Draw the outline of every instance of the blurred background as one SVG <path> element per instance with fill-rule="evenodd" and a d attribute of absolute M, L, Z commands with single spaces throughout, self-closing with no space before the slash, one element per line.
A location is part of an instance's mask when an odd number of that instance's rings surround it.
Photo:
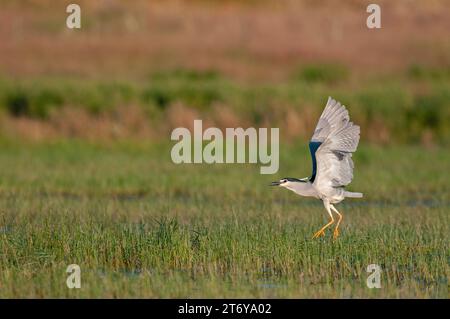
<path fill-rule="evenodd" d="M 363 142 L 378 144 L 404 143 L 427 146 L 447 145 L 450 140 L 450 8 L 445 0 L 417 1 L 377 1 L 382 11 L 382 29 L 368 29 L 366 7 L 371 1 L 240 1 L 236 0 L 210 1 L 124 1 L 114 0 L 76 1 L 81 7 L 82 28 L 70 30 L 66 26 L 66 8 L 72 1 L 27 0 L 2 0 L 0 7 L 0 135 L 3 139 L 40 141 L 71 138 L 95 141 L 136 140 L 165 141 L 174 127 L 191 127 L 195 118 L 203 119 L 208 125 L 220 127 L 279 127 L 283 142 L 308 139 L 329 95 L 349 106 L 353 121 L 361 125 Z"/>
<path fill-rule="evenodd" d="M 448 298 L 450 178 L 450 12 L 449 0 L 345 1 L 295 0 L 193 0 L 189 1 L 97 0 L 0 0 L 0 273 L 0 298 L 43 297 L 137 297 L 216 298 L 220 297 L 373 298 Z M 329 95 L 346 105 L 353 121 L 361 126 L 361 143 L 354 155 L 355 177 L 347 190 L 365 193 L 363 200 L 347 200 L 339 206 L 345 217 L 339 242 L 331 245 L 331 238 L 310 241 L 312 235 L 328 218 L 321 202 L 268 187 L 269 182 L 287 176 L 304 177 L 311 173 L 311 161 L 307 144 Z M 170 158 L 172 128 L 183 126 L 192 128 L 194 119 L 203 119 L 203 127 L 280 127 L 280 172 L 271 176 L 259 174 L 260 164 L 220 165 L 175 165 Z M 367 265 L 377 263 L 383 268 L 383 289 L 366 289 Z M 75 263 L 82 265 L 82 289 L 66 289 L 66 266 Z M 81 6 L 81 29 L 66 28 L 66 7 L 73 1 Z M 381 6 L 381 29 L 367 29 L 367 7 L 373 1 Z"/>

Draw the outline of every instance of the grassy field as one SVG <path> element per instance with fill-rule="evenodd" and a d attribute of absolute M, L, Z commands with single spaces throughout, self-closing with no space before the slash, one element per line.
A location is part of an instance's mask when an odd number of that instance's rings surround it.
<path fill-rule="evenodd" d="M 325 238 L 311 240 L 312 234 L 328 219 L 320 201 L 301 198 L 288 191 L 268 187 L 269 182 L 285 176 L 308 176 L 311 162 L 305 144 L 282 145 L 279 175 L 260 175 L 257 165 L 174 165 L 170 160 L 170 145 L 117 143 L 109 146 L 72 141 L 53 143 L 27 144 L 2 141 L 0 157 L 0 297 L 355 297 L 382 297 L 447 298 L 449 271 L 449 191 L 450 153 L 448 148 L 425 148 L 413 146 L 381 147 L 362 145 L 355 155 L 355 178 L 349 189 L 366 193 L 364 199 L 345 201 L 339 205 L 344 215 L 341 238 L 334 242 L 329 232 Z M 81 289 L 67 289 L 65 268 L 73 262 L 81 266 Z M 382 266 L 382 289 L 368 289 L 366 268 L 370 263 Z"/>
<path fill-rule="evenodd" d="M 367 1 L 201 1 L 76 1 L 81 7 L 82 29 L 70 30 L 65 25 L 69 1 L 27 0 L 2 0 L 0 12 L 0 297 L 339 297 L 448 298 L 450 266 L 450 76 L 449 7 L 446 0 L 376 1 L 382 7 L 382 29 L 366 29 Z M 329 219 L 321 202 L 299 197 L 286 190 L 268 187 L 269 183 L 282 177 L 306 177 L 312 171 L 307 143 L 329 95 L 346 105 L 352 121 L 361 126 L 361 144 L 355 155 L 355 178 L 348 190 L 365 193 L 364 199 L 348 199 L 337 207 L 345 214 L 340 239 L 333 241 L 330 231 L 324 239 L 312 240 L 312 235 Z M 170 134 L 175 127 L 192 128 L 194 119 L 202 119 L 205 127 L 255 127 L 280 128 L 280 171 L 274 175 L 260 175 L 260 165 L 174 165 L 170 158 Z M 66 267 L 72 263 L 81 266 L 81 289 L 68 289 Z M 368 264 L 381 265 L 381 289 L 366 288 Z"/>

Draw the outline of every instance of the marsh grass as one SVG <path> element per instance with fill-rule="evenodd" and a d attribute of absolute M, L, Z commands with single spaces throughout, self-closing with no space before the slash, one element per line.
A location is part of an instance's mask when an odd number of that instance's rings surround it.
<path fill-rule="evenodd" d="M 372 78 L 361 78 L 353 74 L 343 66 L 330 64 L 313 64 L 302 67 L 290 80 L 278 82 L 243 83 L 227 77 L 215 70 L 176 69 L 156 72 L 141 81 L 123 81 L 104 79 L 83 80 L 71 78 L 48 77 L 14 80 L 0 78 L 0 119 L 4 121 L 0 135 L 7 136 L 40 135 L 33 132 L 40 128 L 42 140 L 57 137 L 86 137 L 86 128 L 83 123 L 92 126 L 93 139 L 103 139 L 105 134 L 113 139 L 130 138 L 140 139 L 144 136 L 150 139 L 157 139 L 182 123 L 192 123 L 193 116 L 215 126 L 234 124 L 257 127 L 281 127 L 281 136 L 292 141 L 299 138 L 307 139 L 322 110 L 328 96 L 332 96 L 348 106 L 354 122 L 359 124 L 367 141 L 379 144 L 398 143 L 420 144 L 428 146 L 449 144 L 450 98 L 450 88 L 447 77 L 415 77 L 400 75 L 379 75 Z M 139 128 L 135 133 L 136 121 L 123 122 L 124 114 L 133 114 L 140 119 Z M 421 67 L 421 74 L 434 73 L 433 69 Z M 226 113 L 231 121 L 222 121 L 218 114 Z M 71 125 L 73 118 L 78 119 L 79 125 Z M 33 124 L 18 126 L 24 120 Z M 71 115 L 64 117 L 68 110 L 72 110 Z M 95 127 L 104 127 L 96 132 Z"/>
<path fill-rule="evenodd" d="M 311 235 L 327 220 L 321 202 L 297 197 L 290 192 L 267 187 L 271 180 L 283 176 L 307 176 L 310 166 L 306 148 L 282 147 L 280 176 L 260 176 L 255 165 L 175 165 L 170 162 L 168 146 L 123 144 L 111 146 L 90 145 L 83 142 L 72 142 L 23 146 L 3 142 L 0 162 L 3 169 L 0 182 L 0 297 L 349 297 L 401 297 L 424 298 L 448 297 L 449 253 L 449 223 L 448 170 L 444 169 L 450 155 L 444 148 L 424 153 L 419 147 L 377 148 L 363 146 L 355 156 L 356 176 L 350 189 L 365 192 L 364 200 L 348 200 L 339 205 L 345 217 L 340 238 L 334 242 L 329 234 L 320 240 L 312 240 Z M 381 289 L 368 289 L 365 284 L 367 278 L 366 267 L 374 262 L 383 268 Z M 73 263 L 79 264 L 82 272 L 82 288 L 69 290 L 66 286 L 66 267 Z"/>

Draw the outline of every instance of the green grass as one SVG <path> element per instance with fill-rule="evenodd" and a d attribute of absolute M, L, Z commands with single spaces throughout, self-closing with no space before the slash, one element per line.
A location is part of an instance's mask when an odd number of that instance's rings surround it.
<path fill-rule="evenodd" d="M 147 78 L 136 81 L 121 81 L 106 79 L 89 79 L 44 77 L 35 79 L 18 79 L 0 78 L 0 112 L 16 116 L 23 116 L 45 120 L 53 113 L 63 107 L 80 108 L 95 116 L 101 113 L 114 113 L 117 107 L 136 105 L 144 110 L 152 127 L 157 127 L 163 122 L 165 128 L 168 116 L 167 111 L 174 104 L 181 103 L 187 108 L 194 110 L 199 118 L 212 118 L 217 111 L 217 107 L 229 109 L 241 123 L 257 126 L 269 123 L 273 127 L 286 125 L 286 118 L 293 117 L 291 110 L 297 111 L 296 121 L 315 122 L 323 109 L 327 96 L 332 96 L 348 106 L 354 122 L 360 124 L 364 135 L 369 137 L 371 142 L 420 143 L 426 141 L 447 146 L 450 142 L 450 81 L 446 69 L 439 71 L 418 65 L 413 66 L 404 74 L 377 75 L 372 78 L 358 78 L 343 66 L 331 64 L 304 65 L 299 71 L 294 71 L 291 79 L 275 83 L 240 83 L 224 76 L 214 70 L 200 71 L 181 69 L 155 72 Z M 389 135 L 375 134 L 384 131 Z"/>
<path fill-rule="evenodd" d="M 319 297 L 380 297 L 447 298 L 449 270 L 449 193 L 450 151 L 445 148 L 430 149 L 402 146 L 388 148 L 361 146 L 355 156 L 355 178 L 349 189 L 366 193 L 364 199 L 345 201 L 337 207 L 344 213 L 341 238 L 334 242 L 328 232 L 326 239 L 312 240 L 311 235 L 328 220 L 320 201 L 298 197 L 286 190 L 267 187 L 269 182 L 285 176 L 307 177 L 311 168 L 306 144 L 281 148 L 280 171 L 275 175 L 260 175 L 258 165 L 175 165 L 170 162 L 170 145 L 121 144 L 102 146 L 71 141 L 52 144 L 21 144 L 2 142 L 0 185 L 0 297 Z M 382 289 L 366 288 L 366 266 L 373 263 L 382 266 Z M 80 264 L 82 288 L 69 290 L 66 286 L 66 267 L 72 263 Z"/>
<path fill-rule="evenodd" d="M 344 82 L 348 79 L 350 71 L 343 65 L 335 64 L 311 64 L 303 67 L 294 74 L 293 78 L 297 80 L 315 83 L 320 82 L 330 84 L 335 84 L 340 82 Z"/>

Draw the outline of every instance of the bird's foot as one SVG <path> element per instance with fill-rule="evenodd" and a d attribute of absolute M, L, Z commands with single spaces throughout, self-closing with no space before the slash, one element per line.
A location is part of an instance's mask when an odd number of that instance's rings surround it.
<path fill-rule="evenodd" d="M 338 229 L 335 229 L 333 233 L 333 239 L 336 240 L 338 238 L 339 234 L 339 233 Z"/>
<path fill-rule="evenodd" d="M 324 230 L 322 229 L 320 230 L 314 234 L 312 238 L 314 238 L 312 239 L 318 238 L 325 235 Z"/>

